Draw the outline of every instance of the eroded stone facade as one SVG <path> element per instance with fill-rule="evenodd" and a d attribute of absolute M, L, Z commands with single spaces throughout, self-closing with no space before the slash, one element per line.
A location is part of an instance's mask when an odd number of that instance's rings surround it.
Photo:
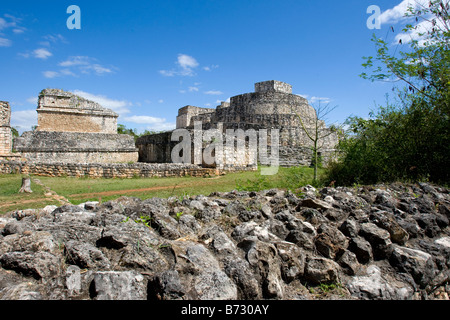
<path fill-rule="evenodd" d="M 12 137 L 10 124 L 11 110 L 8 102 L 0 101 L 0 155 L 10 154 L 12 149 Z"/>
<path fill-rule="evenodd" d="M 0 161 L 0 174 L 21 174 L 41 176 L 60 177 L 76 177 L 105 178 L 115 178 L 126 179 L 138 177 L 146 178 L 151 177 L 174 177 L 191 176 L 195 177 L 208 176 L 212 176 L 224 173 L 215 169 L 205 168 L 199 165 L 187 164 L 159 163 L 152 164 L 144 163 L 125 164 L 115 163 L 79 163 L 49 162 L 32 162 L 10 161 Z M 233 171 L 233 169 L 227 171 Z"/>
<path fill-rule="evenodd" d="M 12 152 L 13 142 L 13 137 L 11 128 L 10 124 L 11 114 L 11 110 L 10 106 L 8 102 L 0 101 L 0 159 L 17 159 L 21 156 Z"/>
<path fill-rule="evenodd" d="M 16 138 L 14 142 L 14 148 L 22 154 L 27 160 L 41 162 L 86 163 L 133 163 L 138 161 L 138 153 L 134 142 L 134 138 L 128 135 L 117 135 L 117 114 L 111 110 L 104 108 L 98 104 L 75 95 L 71 93 L 56 89 L 46 89 L 41 92 L 37 109 L 38 117 L 38 126 L 35 131 L 25 132 L 20 138 Z"/>
<path fill-rule="evenodd" d="M 284 166 L 308 165 L 311 163 L 313 142 L 309 139 L 301 125 L 297 115 L 301 116 L 305 126 L 309 132 L 314 132 L 313 128 L 317 119 L 314 108 L 310 106 L 305 98 L 292 94 L 292 86 L 286 83 L 273 80 L 255 83 L 255 92 L 238 95 L 231 98 L 229 103 L 223 102 L 214 109 L 191 106 L 187 106 L 180 109 L 177 119 L 177 129 L 184 129 L 193 130 L 195 122 L 202 122 L 202 130 L 217 129 L 220 125 L 224 133 L 228 130 L 236 130 L 241 129 L 245 131 L 254 130 L 258 132 L 263 129 L 268 131 L 268 147 L 271 148 L 271 129 L 279 129 L 279 163 Z M 165 155 L 164 160 L 168 160 L 173 143 L 170 139 L 170 133 L 165 133 L 165 142 L 155 136 L 143 137 L 136 142 L 140 152 L 140 160 L 148 162 L 154 162 L 159 160 L 159 153 L 162 149 Z M 339 139 L 334 133 L 319 141 L 319 145 L 323 145 L 320 151 L 323 157 L 330 158 Z M 225 152 L 224 165 L 233 163 L 233 157 L 228 157 Z M 328 130 L 323 121 L 319 121 L 318 126 L 322 132 Z"/>
<path fill-rule="evenodd" d="M 77 133 L 71 132 L 53 132 L 36 131 L 32 132 L 26 132 L 19 138 L 15 138 L 15 148 L 20 151 L 23 156 L 30 161 L 45 162 L 51 161 L 55 162 L 76 163 L 120 163 L 137 162 L 137 154 L 134 142 L 134 138 L 128 135 L 110 134 Z"/>
<path fill-rule="evenodd" d="M 85 99 L 74 94 L 57 89 L 46 89 L 40 92 L 37 111 L 38 117 L 38 124 L 37 131 L 73 132 L 117 134 L 117 122 L 118 114 L 108 109 L 104 108 L 97 103 Z"/>

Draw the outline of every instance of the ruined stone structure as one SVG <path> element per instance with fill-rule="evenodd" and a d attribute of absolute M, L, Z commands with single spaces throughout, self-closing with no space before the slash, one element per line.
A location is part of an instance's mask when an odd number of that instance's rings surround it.
<path fill-rule="evenodd" d="M 268 145 L 271 145 L 270 129 L 279 129 L 279 140 L 280 148 L 279 153 L 280 166 L 310 165 L 312 157 L 312 142 L 305 133 L 296 114 L 301 116 L 309 132 L 317 119 L 315 111 L 308 103 L 306 99 L 300 96 L 292 94 L 292 86 L 286 83 L 275 81 L 255 83 L 255 92 L 238 95 L 231 98 L 230 103 L 222 102 L 216 109 L 202 108 L 191 106 L 187 106 L 180 109 L 177 119 L 177 129 L 184 129 L 193 130 L 195 122 L 201 122 L 203 130 L 212 129 L 222 125 L 222 131 L 240 129 L 245 130 L 269 130 Z M 171 132 L 139 138 L 136 145 L 139 149 L 140 161 L 151 162 L 170 161 L 170 152 L 174 145 L 171 141 Z M 328 158 L 333 152 L 338 140 L 336 134 L 331 134 L 319 144 L 324 146 L 320 151 L 322 156 Z M 320 130 L 328 130 L 324 122 L 320 120 L 319 125 Z M 226 159 L 224 163 L 232 164 L 233 159 Z"/>
<path fill-rule="evenodd" d="M 257 170 L 257 161 L 251 161 L 252 156 L 256 159 L 257 155 L 252 152 L 248 147 L 248 143 L 246 143 L 246 149 L 241 159 L 236 153 L 237 137 L 233 136 L 234 140 L 231 147 L 226 144 L 227 138 L 225 133 L 220 133 L 220 138 L 223 143 L 223 158 L 221 163 L 209 163 L 205 162 L 202 156 L 205 152 L 205 149 L 212 145 L 211 141 L 202 141 L 201 137 L 196 137 L 193 129 L 189 129 L 190 142 L 192 140 L 191 153 L 191 163 L 199 164 L 205 168 L 218 168 L 226 171 L 253 170 Z M 136 144 L 139 150 L 139 162 L 152 163 L 173 163 L 172 152 L 180 142 L 180 140 L 172 141 L 173 131 L 169 131 L 141 137 L 137 139 Z M 196 139 L 200 146 L 198 150 L 194 146 Z M 201 162 L 195 162 L 196 156 Z M 216 156 L 213 150 L 210 154 Z"/>
<path fill-rule="evenodd" d="M 10 154 L 12 150 L 12 136 L 10 124 L 11 110 L 8 102 L 1 101 L 0 104 L 0 155 Z"/>
<path fill-rule="evenodd" d="M 28 160 L 33 161 L 75 163 L 121 163 L 136 162 L 139 158 L 132 136 L 117 134 L 117 121 L 118 115 L 111 110 L 103 108 L 98 104 L 70 93 L 55 89 L 45 89 L 40 93 L 37 111 L 38 115 L 38 126 L 36 130 L 31 132 L 25 132 L 21 137 L 14 140 L 14 148 L 21 153 Z"/>
<path fill-rule="evenodd" d="M 12 153 L 12 145 L 13 143 L 11 125 L 10 127 L 11 110 L 10 106 L 8 102 L 0 101 L 0 159 L 15 159 L 20 158 L 20 156 Z"/>
<path fill-rule="evenodd" d="M 38 124 L 37 131 L 56 132 L 73 132 L 92 133 L 117 134 L 117 122 L 118 114 L 108 109 L 104 108 L 97 103 L 85 99 L 68 92 L 57 89 L 46 89 L 40 92 L 37 111 L 38 117 Z"/>
<path fill-rule="evenodd" d="M 115 163 L 83 163 L 33 162 L 11 161 L 4 161 L 0 160 L 0 174 L 21 174 L 38 176 L 61 177 L 69 177 L 110 178 L 118 178 L 123 179 L 139 177 L 143 178 L 156 177 L 181 177 L 185 176 L 198 177 L 213 176 L 223 173 L 215 169 L 209 168 L 204 168 L 200 165 L 188 164 L 160 163 L 135 163 L 131 164 Z"/>
<path fill-rule="evenodd" d="M 301 116 L 306 127 L 310 129 L 317 120 L 315 111 L 303 97 L 292 94 L 292 85 L 277 81 L 255 83 L 255 92 L 238 95 L 231 98 L 229 103 L 223 102 L 215 108 L 201 108 L 189 105 L 180 109 L 177 118 L 177 130 L 141 137 L 135 142 L 132 136 L 117 134 L 117 114 L 96 103 L 70 93 L 55 89 L 45 89 L 40 93 L 37 111 L 38 115 L 38 126 L 36 130 L 24 133 L 21 137 L 14 139 L 14 147 L 28 163 L 17 163 L 18 158 L 2 158 L 8 160 L 17 160 L 10 163 L 2 162 L 2 172 L 29 172 L 40 175 L 55 175 L 109 177 L 202 175 L 217 172 L 247 170 L 256 170 L 258 162 L 265 165 L 272 165 L 270 160 L 276 157 L 281 166 L 310 165 L 312 157 L 311 142 L 304 131 L 296 114 Z M 0 107 L 0 157 L 11 154 L 11 147 L 10 109 L 8 104 L 1 102 Z M 320 141 L 322 157 L 331 156 L 337 143 L 337 135 L 331 134 L 324 141 Z M 178 150 L 180 142 L 188 139 L 190 147 Z M 268 148 L 265 156 L 261 156 L 261 146 Z M 328 130 L 323 122 L 319 122 L 320 130 Z M 279 151 L 274 154 L 272 148 L 279 144 Z M 208 154 L 212 156 L 215 162 L 205 158 Z M 172 155 L 178 153 L 179 158 L 174 160 Z M 138 159 L 143 164 L 133 165 Z M 160 164 L 156 166 L 145 163 Z M 182 135 L 174 139 L 182 131 Z M 190 155 L 186 161 L 185 155 Z M 207 133 L 211 134 L 205 139 Z"/>

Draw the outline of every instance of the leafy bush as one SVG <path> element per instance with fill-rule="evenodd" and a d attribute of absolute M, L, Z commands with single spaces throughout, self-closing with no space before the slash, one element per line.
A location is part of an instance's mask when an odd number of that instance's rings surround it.
<path fill-rule="evenodd" d="M 341 185 L 366 184 L 399 180 L 413 181 L 424 180 L 447 184 L 450 180 L 450 61 L 450 16 L 449 4 L 441 0 L 433 0 L 419 9 L 409 8 L 406 17 L 415 18 L 417 23 L 421 20 L 428 23 L 428 31 L 420 33 L 416 26 L 407 24 L 403 30 L 405 34 L 417 33 L 417 38 L 413 38 L 407 43 L 400 42 L 399 45 L 407 45 L 406 49 L 397 53 L 397 45 L 394 54 L 390 53 L 391 46 L 386 41 L 374 36 L 373 41 L 378 49 L 376 58 L 366 56 L 365 68 L 373 68 L 371 76 L 363 72 L 362 77 L 373 81 L 382 80 L 401 81 L 405 86 L 397 89 L 398 99 L 393 105 L 388 103 L 386 107 L 379 107 L 377 113 L 370 113 L 370 120 L 354 117 L 348 119 L 349 133 L 339 145 L 340 159 L 328 168 L 327 179 Z"/>

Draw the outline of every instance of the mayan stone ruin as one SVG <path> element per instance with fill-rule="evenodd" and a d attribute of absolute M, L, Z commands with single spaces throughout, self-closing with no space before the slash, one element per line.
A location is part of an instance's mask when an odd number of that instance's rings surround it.
<path fill-rule="evenodd" d="M 280 147 L 279 154 L 280 166 L 310 165 L 312 157 L 312 142 L 305 133 L 296 114 L 301 115 L 306 127 L 310 130 L 316 119 L 316 112 L 308 103 L 306 99 L 298 95 L 292 94 L 292 86 L 286 83 L 271 80 L 255 84 L 255 92 L 238 95 L 231 98 L 229 103 L 223 102 L 214 109 L 197 107 L 189 105 L 179 109 L 177 120 L 177 129 L 183 129 L 194 130 L 194 122 L 201 122 L 203 130 L 217 128 L 221 126 L 223 131 L 240 129 L 245 130 L 267 130 L 270 135 L 270 129 L 279 129 L 279 139 Z M 139 149 L 139 161 L 153 163 L 170 161 L 171 151 L 177 142 L 171 141 L 172 131 L 138 138 L 136 145 Z M 333 154 L 338 138 L 336 134 L 332 134 L 319 143 L 322 147 L 320 155 L 327 159 Z M 328 130 L 323 121 L 319 121 L 320 130 Z M 230 161 L 225 160 L 224 164 L 230 164 Z M 269 135 L 268 141 L 269 147 L 271 139 Z M 245 162 L 237 165 L 244 166 Z"/>
<path fill-rule="evenodd" d="M 14 148 L 28 160 L 33 161 L 75 163 L 120 163 L 137 162 L 138 156 L 132 136 L 117 134 L 117 114 L 111 110 L 104 108 L 98 104 L 68 92 L 56 89 L 46 89 L 40 92 L 37 111 L 38 115 L 38 126 L 35 131 L 25 132 L 21 137 L 14 140 Z"/>
<path fill-rule="evenodd" d="M 37 109 L 38 125 L 35 130 L 24 133 L 13 140 L 9 123 L 11 111 L 8 103 L 2 101 L 0 111 L 0 157 L 6 160 L 26 160 L 30 165 L 2 163 L 2 172 L 20 172 L 42 174 L 51 171 L 53 176 L 63 174 L 80 176 L 92 174 L 93 169 L 80 168 L 78 164 L 101 164 L 99 170 L 95 169 L 95 176 L 113 177 L 134 175 L 145 176 L 161 169 L 150 165 L 163 164 L 183 167 L 165 168 L 166 174 L 180 175 L 193 174 L 202 168 L 227 171 L 256 170 L 258 164 L 273 166 L 269 159 L 277 158 L 276 165 L 287 166 L 310 165 L 312 160 L 312 142 L 308 137 L 301 125 L 297 115 L 300 115 L 307 130 L 312 132 L 317 119 L 315 109 L 310 106 L 305 98 L 292 93 L 292 86 L 286 83 L 273 80 L 255 83 L 255 92 L 242 94 L 230 98 L 230 102 L 223 102 L 215 108 L 202 108 L 189 105 L 179 109 L 175 130 L 139 137 L 135 143 L 133 136 L 117 134 L 118 114 L 92 101 L 87 100 L 72 93 L 57 89 L 43 89 L 39 96 Z M 319 121 L 319 130 L 332 133 L 318 143 L 321 147 L 319 152 L 324 162 L 334 155 L 338 137 L 326 127 L 324 121 Z M 185 137 L 176 136 L 179 131 L 186 131 L 192 148 L 182 149 L 179 154 L 190 154 L 188 160 L 173 159 L 173 155 Z M 128 170 L 103 166 L 117 164 L 130 164 L 140 162 L 141 167 Z M 206 150 L 212 155 L 213 163 L 205 160 Z M 208 139 L 204 138 L 208 131 L 218 133 Z M 62 164 L 57 166 L 35 166 L 34 163 L 47 164 Z M 73 164 L 77 167 L 69 169 L 65 164 Z M 261 146 L 267 147 L 262 156 Z M 216 149 L 216 145 L 221 145 L 221 149 Z M 244 150 L 239 155 L 237 150 Z M 10 154 L 12 158 L 4 157 Z M 238 131 L 243 132 L 239 137 Z M 251 142 L 256 140 L 258 144 Z"/>
<path fill-rule="evenodd" d="M 38 118 L 38 124 L 37 131 L 56 132 L 73 132 L 92 133 L 117 134 L 117 122 L 118 114 L 109 109 L 104 108 L 97 103 L 85 99 L 68 92 L 56 89 L 46 89 L 40 92 L 37 110 Z"/>
<path fill-rule="evenodd" d="M 14 159 L 19 157 L 12 153 L 12 149 L 13 139 L 12 132 L 10 124 L 11 114 L 11 110 L 10 106 L 8 102 L 0 101 L 0 160 L 5 159 Z"/>

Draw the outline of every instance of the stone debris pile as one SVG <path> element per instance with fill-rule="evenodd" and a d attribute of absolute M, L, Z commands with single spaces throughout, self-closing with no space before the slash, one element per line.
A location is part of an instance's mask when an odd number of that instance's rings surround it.
<path fill-rule="evenodd" d="M 275 189 L 257 192 L 216 192 L 208 196 L 143 200 L 125 197 L 101 204 L 93 202 L 34 210 L 16 211 L 0 217 L 0 299 L 96 299 L 135 300 L 148 299 L 231 300 L 274 299 L 364 299 L 374 300 L 427 299 L 448 299 L 450 268 L 450 195 L 448 189 L 423 183 L 416 185 L 397 184 L 346 188 L 325 188 L 317 190 L 310 186 L 304 187 L 301 195 Z"/>

